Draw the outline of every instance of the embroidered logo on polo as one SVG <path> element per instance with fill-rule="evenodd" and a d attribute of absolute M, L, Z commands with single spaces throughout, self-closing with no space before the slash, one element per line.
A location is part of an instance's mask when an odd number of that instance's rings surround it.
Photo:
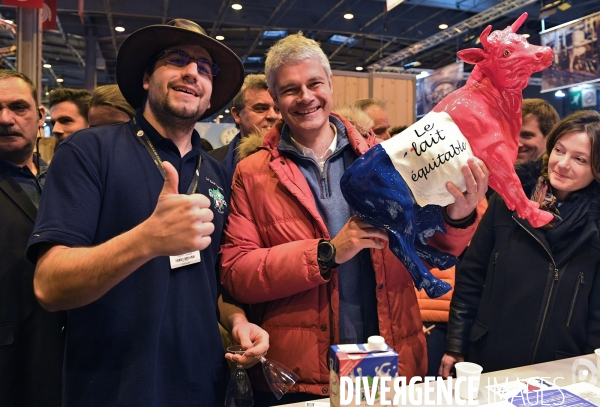
<path fill-rule="evenodd" d="M 223 213 L 227 205 L 226 201 L 224 196 L 219 189 L 209 189 L 209 196 L 213 199 L 213 203 L 214 207 L 219 213 Z"/>

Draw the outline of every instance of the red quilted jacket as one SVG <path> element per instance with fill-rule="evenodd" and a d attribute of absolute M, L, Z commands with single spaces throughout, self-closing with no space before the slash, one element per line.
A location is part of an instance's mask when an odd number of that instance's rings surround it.
<path fill-rule="evenodd" d="M 222 258 L 220 271 L 222 284 L 237 300 L 250 305 L 249 319 L 264 328 L 270 334 L 270 348 L 267 357 L 282 363 L 296 372 L 301 378 L 290 392 L 305 392 L 325 396 L 329 395 L 328 351 L 331 344 L 339 343 L 339 303 L 337 270 L 333 271 L 330 281 L 321 277 L 317 259 L 318 240 L 331 238 L 317 209 L 310 189 L 303 175 L 294 163 L 277 150 L 282 125 L 281 121 L 264 136 L 264 147 L 238 163 L 233 179 L 229 218 L 225 231 L 225 241 L 221 249 Z M 376 277 L 376 293 L 380 335 L 399 353 L 399 374 L 408 377 L 425 375 L 427 367 L 426 344 L 412 278 L 406 269 L 387 247 L 382 250 L 370 250 Z M 448 235 L 437 234 L 429 241 L 433 246 L 457 256 L 465 248 L 476 228 L 476 224 L 466 229 L 457 229 L 447 226 Z M 344 118 L 337 116 L 345 125 L 351 147 L 360 155 L 374 144 L 373 132 L 363 136 Z M 268 392 L 259 365 L 249 373 L 254 386 Z"/>

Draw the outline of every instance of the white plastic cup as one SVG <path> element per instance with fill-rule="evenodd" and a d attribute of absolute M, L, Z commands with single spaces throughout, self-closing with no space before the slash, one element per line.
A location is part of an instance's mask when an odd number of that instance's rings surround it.
<path fill-rule="evenodd" d="M 600 371 L 600 347 L 599 349 L 595 349 L 596 359 L 596 366 L 599 373 Z"/>
<path fill-rule="evenodd" d="M 482 366 L 469 362 L 459 362 L 455 364 L 457 379 L 464 377 L 464 381 L 458 383 L 456 390 L 461 398 L 474 400 L 478 397 Z M 472 393 L 469 395 L 469 390 Z"/>

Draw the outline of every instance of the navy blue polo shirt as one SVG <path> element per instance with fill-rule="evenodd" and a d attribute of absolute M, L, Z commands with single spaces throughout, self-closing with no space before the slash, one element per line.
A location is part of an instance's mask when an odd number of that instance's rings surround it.
<path fill-rule="evenodd" d="M 158 257 L 143 265 L 95 302 L 69 311 L 63 378 L 64 406 L 223 406 L 228 377 L 227 367 L 217 322 L 218 281 L 216 264 L 221 234 L 228 211 L 230 181 L 223 166 L 201 149 L 199 134 L 194 130 L 192 138 L 192 150 L 182 157 L 172 141 L 160 136 L 138 111 L 136 115 L 137 121 L 150 138 L 162 160 L 171 162 L 180 174 L 179 192 L 186 192 L 195 172 L 198 155 L 202 157 L 198 192 L 210 197 L 215 226 L 211 246 L 201 252 L 201 262 L 171 270 L 168 257 Z M 100 244 L 138 225 L 152 214 L 164 182 L 161 175 L 144 146 L 136 139 L 133 122 L 81 130 L 60 144 L 49 169 L 36 223 L 27 254 L 29 259 L 36 260 L 40 243 L 50 243 L 76 247 L 86 247 Z"/>

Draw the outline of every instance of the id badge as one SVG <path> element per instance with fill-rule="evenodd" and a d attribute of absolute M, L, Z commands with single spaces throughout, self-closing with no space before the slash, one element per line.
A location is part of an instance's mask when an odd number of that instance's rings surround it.
<path fill-rule="evenodd" d="M 169 256 L 170 260 L 171 269 L 174 269 L 192 264 L 198 263 L 201 261 L 200 252 L 201 251 L 197 250 L 196 251 L 183 254 L 174 256 Z"/>

